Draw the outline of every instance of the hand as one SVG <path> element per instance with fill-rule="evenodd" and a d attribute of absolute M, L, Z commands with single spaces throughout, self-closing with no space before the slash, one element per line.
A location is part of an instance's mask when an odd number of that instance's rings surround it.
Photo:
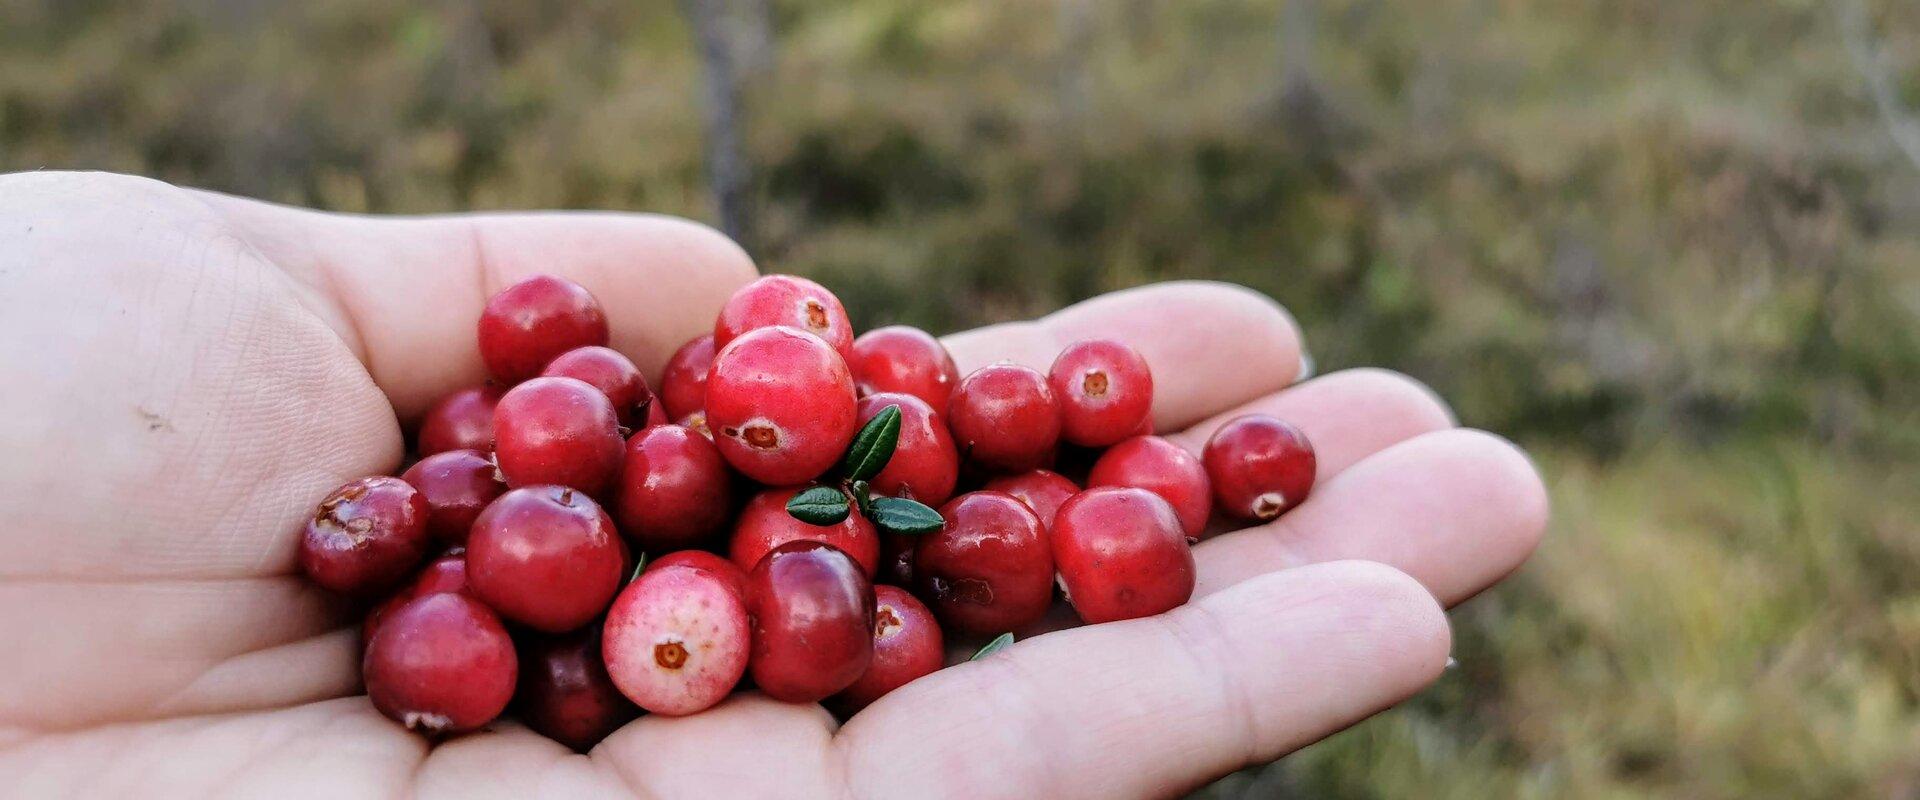
<path fill-rule="evenodd" d="M 442 394 L 482 379 L 472 327 L 486 294 L 532 272 L 558 272 L 587 285 L 608 309 L 616 346 L 652 375 L 755 270 L 739 250 L 705 228 L 666 218 L 600 214 L 494 215 L 398 219 L 321 215 L 111 175 L 33 173 L 0 177 L 0 589 L 0 795 L 452 796 L 1127 797 L 1168 795 L 1293 750 L 1402 700 L 1440 675 L 1450 643 L 1441 605 L 1463 601 L 1515 569 L 1535 546 L 1547 516 L 1543 487 L 1525 455 L 1493 435 L 1457 429 L 1439 400 L 1402 375 L 1358 369 L 1295 384 L 1303 359 L 1297 327 L 1270 301 L 1234 286 L 1184 282 L 1115 293 L 1031 322 L 993 326 L 947 339 L 963 371 L 1005 357 L 1044 369 L 1062 342 L 1093 335 L 1122 337 L 1146 354 L 1156 374 L 1155 424 L 1196 451 L 1217 422 L 1254 409 L 1295 421 L 1317 444 L 1320 475 L 1312 497 L 1283 519 L 1198 545 L 1199 588 L 1193 603 L 1160 617 L 1054 632 L 911 684 L 838 727 L 824 711 L 744 694 L 690 719 L 642 718 L 580 757 L 510 721 L 434 747 L 381 717 L 358 695 L 355 619 L 296 573 L 297 529 L 315 501 L 347 478 L 392 471 L 402 456 L 401 427 Z"/>

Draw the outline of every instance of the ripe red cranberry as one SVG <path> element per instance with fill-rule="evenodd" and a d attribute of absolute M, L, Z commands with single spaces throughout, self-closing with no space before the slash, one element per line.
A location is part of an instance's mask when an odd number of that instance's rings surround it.
<path fill-rule="evenodd" d="M 1059 510 L 1051 535 L 1053 552 L 1062 588 L 1081 619 L 1088 623 L 1110 622 L 1161 613 L 1183 604 L 1191 597 L 1195 584 L 1195 561 L 1176 514 L 1167 502 L 1148 490 L 1124 487 L 1093 487 L 1068 500 Z"/>
<path fill-rule="evenodd" d="M 624 579 L 625 553 L 613 524 L 604 511 L 586 495 L 569 488 L 549 485 L 518 488 L 501 496 L 478 517 L 469 536 L 467 556 L 470 591 L 506 618 L 542 631 L 561 632 L 584 626 L 606 608 Z"/>
<path fill-rule="evenodd" d="M 720 577 L 744 599 L 746 588 L 746 572 L 726 557 L 704 550 L 680 550 L 662 556 L 648 562 L 645 568 L 648 572 L 669 567 L 680 566 L 709 571 Z"/>
<path fill-rule="evenodd" d="M 999 633 L 1022 627 L 1042 617 L 1052 602 L 1054 567 L 1045 526 L 1028 506 L 1005 493 L 982 491 L 960 495 L 940 509 L 946 525 L 939 531 L 921 537 L 915 552 L 914 577 L 920 592 L 946 628 L 969 633 Z"/>
<path fill-rule="evenodd" d="M 723 351 L 734 339 L 751 330 L 775 326 L 784 326 L 803 331 L 821 339 L 844 359 L 851 355 L 853 336 L 851 323 L 840 300 L 820 284 L 802 277 L 787 275 L 766 275 L 736 290 L 721 309 L 715 325 L 713 347 Z"/>
<path fill-rule="evenodd" d="M 494 409 L 502 393 L 493 386 L 465 388 L 446 396 L 429 409 L 422 421 L 418 432 L 416 451 L 423 457 L 441 452 L 464 449 L 488 452 L 492 451 Z"/>
<path fill-rule="evenodd" d="M 631 427 L 646 420 L 645 414 L 655 399 L 644 377 L 632 361 L 617 351 L 603 346 L 589 346 L 570 350 L 553 359 L 542 372 L 542 376 L 575 378 L 589 384 L 606 395 L 613 406 L 620 424 Z"/>
<path fill-rule="evenodd" d="M 713 335 L 705 334 L 683 344 L 671 357 L 664 368 L 659 394 L 659 398 L 668 417 L 676 419 L 704 410 L 707 378 L 715 351 Z"/>
<path fill-rule="evenodd" d="M 1214 431 L 1203 451 L 1203 462 L 1211 480 L 1215 499 L 1222 512 L 1239 520 L 1269 521 L 1302 502 L 1313 487 L 1317 466 L 1314 447 L 1298 428 L 1282 420 L 1258 414 L 1235 418 Z"/>
<path fill-rule="evenodd" d="M 733 478 L 712 441 L 681 426 L 667 425 L 641 429 L 628 440 L 615 509 L 621 528 L 642 551 L 663 552 L 696 546 L 723 530 L 733 511 Z"/>
<path fill-rule="evenodd" d="M 570 633 L 553 635 L 530 635 L 523 640 L 519 652 L 519 679 L 515 702 L 516 714 L 529 728 L 578 752 L 584 752 L 640 714 L 640 710 L 619 691 L 610 677 L 601 650 L 602 633 L 599 626 L 590 626 Z"/>
<path fill-rule="evenodd" d="M 457 546 L 428 564 L 409 582 L 370 611 L 362 624 L 361 641 L 363 647 L 369 642 L 382 622 L 397 609 L 418 598 L 437 593 L 465 593 L 467 584 L 464 548 Z"/>
<path fill-rule="evenodd" d="M 667 416 L 662 404 L 656 397 L 656 401 L 647 405 L 647 415 L 643 427 L 651 427 L 672 424 L 672 420 Z"/>
<path fill-rule="evenodd" d="M 367 646 L 362 665 L 365 687 L 375 709 L 408 728 L 434 737 L 474 730 L 497 718 L 512 697 L 517 675 L 517 661 L 513 644 L 497 616 L 482 604 L 462 594 L 439 593 L 417 599 L 391 613 Z"/>
<path fill-rule="evenodd" d="M 874 586 L 876 608 L 873 629 L 873 660 L 864 674 L 836 697 L 837 703 L 846 713 L 857 712 L 891 691 L 942 668 L 945 660 L 945 647 L 941 630 L 929 609 L 905 590 L 892 586 Z"/>
<path fill-rule="evenodd" d="M 958 478 L 959 458 L 946 424 L 925 402 L 911 395 L 895 393 L 878 393 L 862 398 L 858 406 L 858 424 L 862 426 L 889 406 L 899 406 L 901 415 L 901 425 L 895 450 L 883 469 L 869 481 L 872 489 L 882 495 L 909 498 L 935 507 L 950 498 Z"/>
<path fill-rule="evenodd" d="M 608 321 L 598 302 L 585 288 L 569 280 L 549 275 L 534 275 L 504 289 L 488 300 L 478 324 L 478 348 L 491 376 L 509 385 L 537 375 L 554 358 L 575 348 L 609 343 Z"/>
<path fill-rule="evenodd" d="M 1181 446 L 1159 436 L 1141 436 L 1124 440 L 1107 450 L 1094 465 L 1087 479 L 1087 486 L 1121 486 L 1145 489 L 1158 495 L 1173 507 L 1186 537 L 1198 538 L 1206 527 L 1213 501 L 1211 484 L 1201 460 Z"/>
<path fill-rule="evenodd" d="M 427 529 L 434 538 L 448 544 L 464 543 L 473 521 L 490 502 L 506 491 L 506 486 L 498 480 L 495 465 L 481 452 L 470 450 L 451 450 L 428 456 L 409 468 L 401 477 L 425 498 L 428 509 Z"/>
<path fill-rule="evenodd" d="M 324 498 L 306 524 L 299 554 L 301 568 L 316 585 L 342 594 L 365 595 L 384 590 L 401 580 L 421 561 L 428 543 L 427 521 L 429 510 L 426 498 L 402 479 L 385 476 L 361 478 L 338 488 Z"/>
<path fill-rule="evenodd" d="M 757 481 L 771 485 L 795 485 L 811 480 L 837 464 L 856 431 L 855 398 L 851 379 L 843 360 L 820 339 L 788 327 L 762 327 L 746 332 L 719 350 L 708 379 L 706 417 L 722 455 L 736 470 Z"/>
<path fill-rule="evenodd" d="M 729 545 L 729 558 L 743 570 L 750 570 L 770 551 L 788 542 L 799 540 L 819 541 L 832 545 L 854 559 L 868 577 L 875 575 L 878 567 L 880 545 L 875 527 L 855 509 L 841 522 L 828 526 L 814 525 L 793 517 L 786 509 L 786 503 L 805 486 L 765 489 L 750 500 L 736 519 Z"/>
<path fill-rule="evenodd" d="M 747 667 L 750 645 L 749 621 L 742 597 L 721 574 L 687 565 L 647 570 L 619 595 L 609 613 L 602 642 L 608 671 L 623 694 L 652 713 L 675 716 L 697 713 L 721 701 L 735 688 Z"/>
<path fill-rule="evenodd" d="M 1043 465 L 1053 453 L 1060 430 L 1060 407 L 1044 375 L 1030 368 L 1006 362 L 985 366 L 963 378 L 949 401 L 948 422 L 955 441 L 964 458 L 987 469 L 1005 472 L 1027 471 Z"/>
<path fill-rule="evenodd" d="M 874 591 L 859 565 L 833 546 L 813 541 L 795 541 L 772 550 L 748 575 L 748 607 L 752 628 L 752 651 L 748 666 L 756 686 L 770 697 L 787 702 L 816 702 L 849 687 L 867 670 L 873 656 Z"/>
<path fill-rule="evenodd" d="M 1024 503 L 1050 528 L 1057 510 L 1067 499 L 1081 491 L 1081 487 L 1063 475 L 1044 469 L 1036 469 L 1024 473 L 996 477 L 988 481 L 983 488 L 987 490 L 1007 493 Z"/>
<path fill-rule="evenodd" d="M 960 382 L 957 367 L 946 348 L 934 337 L 918 328 L 902 325 L 893 325 L 872 330 L 854 339 L 848 365 L 854 377 L 857 389 L 862 396 L 887 392 L 903 393 L 920 398 L 938 414 L 945 415 L 952 389 Z"/>
<path fill-rule="evenodd" d="M 1130 346 L 1112 339 L 1092 339 L 1076 342 L 1065 348 L 1052 365 L 1047 379 L 1061 408 L 1061 439 L 1080 446 L 1101 447 L 1111 445 L 1129 436 L 1150 414 L 1153 396 L 1153 379 L 1147 362 Z"/>
<path fill-rule="evenodd" d="M 568 486 L 598 497 L 610 489 L 620 469 L 624 448 L 614 407 L 602 392 L 575 378 L 540 377 L 517 386 L 502 397 L 495 412 L 495 459 L 509 487 L 550 484 Z"/>

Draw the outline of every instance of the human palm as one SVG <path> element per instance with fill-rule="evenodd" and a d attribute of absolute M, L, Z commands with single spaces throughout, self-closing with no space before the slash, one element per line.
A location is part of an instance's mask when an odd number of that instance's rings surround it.
<path fill-rule="evenodd" d="M 1156 375 L 1155 424 L 1194 450 L 1217 422 L 1254 409 L 1295 421 L 1317 444 L 1320 482 L 1306 503 L 1277 522 L 1215 537 L 1195 547 L 1200 584 L 1192 603 L 1160 617 L 1052 632 L 907 685 L 841 725 L 817 706 L 781 704 L 747 692 L 695 717 L 642 717 L 581 756 L 510 721 L 435 746 L 379 716 L 359 692 L 356 635 L 348 607 L 305 583 L 294 566 L 300 522 L 320 496 L 350 477 L 393 471 L 403 452 L 400 421 L 416 419 L 436 397 L 482 378 L 472 329 L 485 296 L 525 274 L 552 271 L 587 285 L 609 310 L 614 345 L 654 376 L 676 345 L 706 328 L 724 297 L 754 274 L 743 253 L 707 229 L 667 218 L 584 214 L 375 219 L 298 211 L 121 176 L 33 172 L 0 180 L 0 615 L 0 793 L 28 796 L 390 795 L 912 797 L 957 796 L 1137 797 L 1173 794 L 1240 767 L 1270 760 L 1399 701 L 1437 677 L 1447 657 L 1449 632 L 1441 610 L 1499 580 L 1531 552 L 1546 522 L 1544 490 L 1526 457 L 1496 436 L 1453 428 L 1445 406 L 1406 377 L 1364 369 L 1298 382 L 1303 349 L 1290 318 L 1264 298 L 1231 286 L 1187 282 L 1114 293 L 1032 322 L 993 326 L 946 339 L 963 371 L 1003 357 L 1044 368 L 1063 342 L 1094 335 L 1120 337 L 1145 353 Z"/>

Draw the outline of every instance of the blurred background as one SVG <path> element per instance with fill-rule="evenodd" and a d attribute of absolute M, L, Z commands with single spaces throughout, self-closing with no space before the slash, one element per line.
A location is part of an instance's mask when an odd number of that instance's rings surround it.
<path fill-rule="evenodd" d="M 1040 313 L 1102 291 L 1171 278 L 1213 278 L 1252 285 L 1285 303 L 1301 320 L 1321 372 L 1373 364 L 1408 372 L 1442 391 L 1465 423 L 1509 434 L 1537 454 L 1555 497 L 1556 522 L 1540 554 L 1513 580 L 1453 612 L 1459 667 L 1415 701 L 1267 768 L 1248 770 L 1206 790 L 1210 797 L 1920 797 L 1920 60 L 1920 4 L 1890 0 L 1427 0 L 1279 0 L 934 2 L 930 0 L 543 0 L 395 3 L 384 0 L 0 0 L 0 170 L 98 167 L 330 210 L 381 212 L 560 207 L 650 210 L 705 219 L 741 239 L 765 268 L 811 275 L 835 288 L 861 327 L 903 321 L 941 332 Z"/>

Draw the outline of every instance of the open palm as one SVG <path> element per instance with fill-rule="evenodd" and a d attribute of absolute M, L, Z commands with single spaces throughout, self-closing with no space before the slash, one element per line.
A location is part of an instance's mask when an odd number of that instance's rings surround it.
<path fill-rule="evenodd" d="M 1493 584 L 1527 557 L 1545 526 L 1545 493 L 1527 458 L 1502 439 L 1453 427 L 1446 408 L 1412 380 L 1376 370 L 1344 371 L 1294 385 L 1303 359 L 1297 328 L 1272 302 L 1237 287 L 1187 282 L 1114 293 L 1038 319 L 948 337 L 963 372 L 1003 357 L 1044 369 L 1062 343 L 1096 334 L 1124 339 L 1146 354 L 1156 375 L 1155 424 L 1196 451 L 1215 423 L 1252 409 L 1295 421 L 1317 445 L 1320 483 L 1305 504 L 1280 520 L 1198 545 L 1199 588 L 1192 604 L 1158 617 L 1049 633 L 906 686 L 840 726 L 818 706 L 780 704 L 749 692 L 692 718 L 642 718 L 580 756 L 510 721 L 433 747 L 377 714 L 358 690 L 355 619 L 295 572 L 297 530 L 314 502 L 345 479 L 393 470 L 402 456 L 401 420 L 416 419 L 436 397 L 482 378 L 472 327 L 486 295 L 528 273 L 555 272 L 585 284 L 609 310 L 613 344 L 654 377 L 674 347 L 709 326 L 715 309 L 755 269 L 738 249 L 703 227 L 667 218 L 580 214 L 378 219 L 302 212 L 120 176 L 35 172 L 0 179 L 0 621 L 0 792 L 25 796 L 440 796 L 1123 797 L 1168 795 L 1304 745 L 1407 697 L 1440 674 L 1450 643 L 1442 608 Z"/>

